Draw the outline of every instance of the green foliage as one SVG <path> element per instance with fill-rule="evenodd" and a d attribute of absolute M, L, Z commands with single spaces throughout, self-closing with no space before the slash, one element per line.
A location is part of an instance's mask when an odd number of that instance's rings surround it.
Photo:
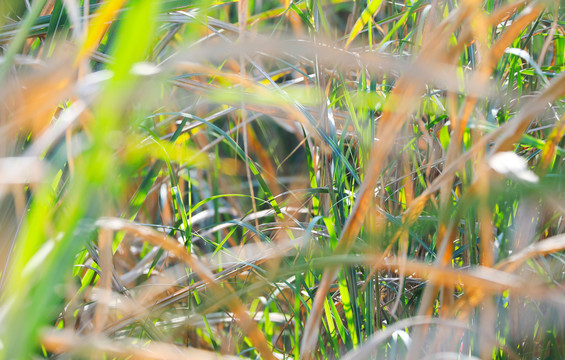
<path fill-rule="evenodd" d="M 240 357 L 277 359 L 474 357 L 479 358 L 564 358 L 563 286 L 565 282 L 563 197 L 565 114 L 565 11 L 559 1 L 312 1 L 38 0 L 25 4 L 10 0 L 0 3 L 0 226 L 5 227 L 0 237 L 0 359 L 57 358 L 61 357 L 136 358 Z"/>

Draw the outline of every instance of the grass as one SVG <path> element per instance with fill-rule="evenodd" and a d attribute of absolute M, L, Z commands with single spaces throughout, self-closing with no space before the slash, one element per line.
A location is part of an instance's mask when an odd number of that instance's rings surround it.
<path fill-rule="evenodd" d="M 565 9 L 559 1 L 499 0 L 470 1 L 319 1 L 35 0 L 28 3 L 12 0 L 0 3 L 0 359 L 52 358 L 163 359 L 198 358 L 333 359 L 474 359 L 561 358 L 565 356 L 565 236 L 564 183 L 565 87 Z"/>

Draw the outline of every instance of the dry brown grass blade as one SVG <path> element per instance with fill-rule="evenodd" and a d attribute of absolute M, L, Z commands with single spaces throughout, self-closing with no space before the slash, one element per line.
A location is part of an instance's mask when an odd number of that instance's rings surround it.
<path fill-rule="evenodd" d="M 549 296 L 563 298 L 561 293 L 541 284 L 533 284 L 524 280 L 522 277 L 492 268 L 480 266 L 476 266 L 471 270 L 462 270 L 440 267 L 421 262 L 408 260 L 404 265 L 407 273 L 411 274 L 415 277 L 427 279 L 437 286 L 450 285 L 460 285 L 464 287 L 468 290 L 473 289 L 479 290 L 486 293 L 495 293 L 499 294 L 509 289 L 514 294 L 542 300 L 547 300 Z M 388 269 L 393 271 L 399 269 L 401 265 L 400 260 L 389 260 L 381 263 L 381 269 Z M 371 257 L 361 257 L 358 262 L 365 264 L 371 264 L 375 260 Z M 560 239 L 560 247 L 564 239 Z M 549 243 L 547 248 L 552 247 Z"/>
<path fill-rule="evenodd" d="M 521 31 L 536 18 L 543 9 L 541 6 L 537 6 L 528 11 L 524 11 L 525 15 L 521 16 L 509 26 L 508 26 L 503 34 L 497 41 L 491 50 L 487 50 L 474 76 L 477 85 L 481 88 L 485 86 L 496 64 L 506 49 Z M 448 151 L 446 165 L 450 166 L 459 153 L 464 132 L 467 124 L 477 103 L 478 97 L 474 94 L 471 96 L 467 97 L 461 111 L 461 114 L 455 122 L 456 125 L 454 130 L 455 138 L 451 139 Z M 512 7 L 506 7 L 496 12 L 487 19 L 485 19 L 479 10 L 475 15 L 480 18 L 480 22 L 487 25 L 495 26 L 508 11 L 514 11 L 516 4 L 512 4 Z M 471 40 L 473 32 L 479 30 L 467 23 L 468 26 L 464 28 L 463 33 L 459 38 L 458 46 L 454 47 L 460 51 L 452 53 L 458 56 L 461 50 L 460 47 L 466 44 Z M 441 190 L 440 198 L 440 202 L 444 208 L 451 188 L 452 181 L 445 181 Z M 485 35 L 482 31 L 478 34 L 480 42 L 484 42 L 484 38 L 481 37 Z M 485 49 L 487 48 L 486 44 L 482 44 Z"/>
<path fill-rule="evenodd" d="M 565 96 L 565 71 L 557 76 L 550 82 L 549 86 L 536 96 L 528 100 L 524 105 L 516 117 L 508 122 L 504 127 L 504 131 L 494 146 L 491 153 L 495 154 L 496 152 L 509 151 L 513 150 L 514 145 L 522 136 L 533 119 L 544 111 L 549 104 L 562 97 Z"/>
<path fill-rule="evenodd" d="M 492 48 L 492 66 L 494 67 L 497 60 L 501 57 L 508 46 L 518 37 L 525 27 L 534 22 L 539 15 L 544 10 L 544 6 L 540 4 L 533 4 L 526 7 L 521 13 L 521 15 L 513 21 L 511 25 L 509 25 L 498 39 Z"/>
<path fill-rule="evenodd" d="M 445 168 L 441 175 L 436 178 L 428 187 L 425 191 L 416 198 L 413 205 L 409 207 L 405 213 L 404 217 L 409 216 L 416 220 L 420 213 L 416 209 L 415 204 L 419 204 L 420 209 L 423 210 L 423 206 L 420 202 L 425 201 L 433 194 L 439 190 L 444 182 L 450 180 L 454 173 L 460 170 L 468 160 L 480 153 L 488 143 L 499 137 L 494 149 L 500 148 L 508 148 L 521 138 L 524 132 L 515 130 L 520 127 L 527 127 L 531 121 L 536 115 L 544 110 L 547 104 L 565 95 L 565 73 L 559 75 L 544 91 L 528 101 L 524 104 L 515 118 L 501 126 L 492 132 L 482 137 L 468 150 L 455 159 L 456 160 Z M 495 154 L 494 150 L 490 153 Z M 408 225 L 413 222 L 407 222 Z"/>
<path fill-rule="evenodd" d="M 402 226 L 398 234 L 394 239 L 398 238 L 399 242 L 399 254 L 401 265 L 408 259 L 409 243 L 409 228 Z M 392 316 L 396 316 L 396 313 L 399 306 L 404 288 L 406 272 L 403 266 L 400 266 L 398 275 L 400 276 L 399 291 L 393 306 L 390 312 Z M 409 176 L 406 176 L 403 181 L 404 185 L 406 201 L 406 206 L 408 207 L 412 204 L 414 199 L 412 183 Z M 404 159 L 404 174 L 410 174 L 410 170 L 408 166 L 408 158 L 405 154 Z"/>
<path fill-rule="evenodd" d="M 502 54 L 522 29 L 533 21 L 543 9 L 540 5 L 527 11 L 509 26 L 495 44 L 491 50 L 486 50 L 479 67 L 474 76 L 476 85 L 483 88 L 487 83 L 489 77 Z M 440 206 L 441 210 L 440 239 L 439 246 L 442 250 L 436 261 L 446 266 L 451 258 L 452 248 L 449 241 L 451 232 L 445 232 L 448 222 L 454 219 L 448 219 L 449 209 L 448 204 L 453 180 L 453 174 L 449 175 L 443 172 L 440 187 Z M 456 160 L 460 151 L 460 146 L 463 136 L 463 132 L 478 100 L 475 89 L 471 89 L 471 95 L 466 100 L 461 110 L 461 114 L 455 123 L 455 138 L 450 143 L 447 156 L 446 166 L 450 167 Z M 484 49 L 488 49 L 486 45 L 486 34 L 480 27 L 468 23 L 460 39 L 459 44 L 465 43 L 471 39 L 472 33 L 476 36 Z M 481 227 L 483 234 L 483 246 L 485 250 L 482 254 L 487 263 L 492 265 L 492 255 L 487 255 L 491 253 L 488 240 L 493 236 L 488 236 L 486 229 L 490 228 L 485 222 L 487 218 L 483 205 Z M 437 295 L 437 288 L 432 285 L 425 288 L 418 314 L 423 315 L 429 313 L 428 307 L 431 306 L 433 297 Z M 489 23 L 496 23 L 502 12 L 497 12 L 488 20 L 471 4 L 473 16 L 473 22 L 477 21 L 485 26 Z M 450 304 L 453 297 L 451 288 L 442 289 L 442 309 Z M 488 184 L 482 182 L 481 193 L 488 192 Z M 425 328 L 421 333 L 416 335 L 416 343 L 423 339 Z M 414 349 L 419 346 L 414 346 L 408 357 L 413 359 Z M 488 352 L 488 346 L 482 350 L 484 354 Z M 450 309 L 445 309 L 443 313 L 448 313 Z M 483 153 L 478 148 L 477 154 Z M 455 58 L 456 52 L 450 57 Z M 493 306 L 487 306 L 491 311 Z M 442 241 L 448 241 L 444 245 Z"/>
<path fill-rule="evenodd" d="M 428 188 L 415 199 L 413 205 L 409 207 L 405 213 L 404 217 L 409 216 L 416 220 L 421 211 L 416 211 L 416 203 L 421 210 L 424 208 L 421 203 L 427 201 L 431 195 L 439 190 L 444 182 L 450 180 L 451 176 L 462 168 L 466 162 L 482 151 L 487 144 L 495 139 L 499 138 L 496 143 L 491 154 L 497 153 L 495 150 L 503 151 L 502 149 L 511 149 L 514 143 L 522 137 L 524 131 L 517 131 L 518 128 L 526 128 L 535 117 L 539 113 L 544 110 L 548 103 L 554 101 L 565 94 L 565 73 L 562 73 L 555 79 L 550 84 L 544 91 L 528 101 L 524 104 L 515 118 L 501 126 L 492 132 L 482 137 L 468 150 L 462 154 L 450 165 L 446 167 L 440 176 L 438 176 Z M 408 225 L 413 222 L 407 222 Z"/>
<path fill-rule="evenodd" d="M 339 254 L 348 252 L 360 230 L 370 206 L 373 202 L 374 193 L 384 161 L 392 147 L 397 135 L 409 113 L 413 110 L 418 102 L 415 95 L 421 90 L 416 88 L 415 84 L 401 79 L 392 94 L 381 120 L 383 124 L 381 130 L 377 136 L 381 141 L 371 149 L 370 159 L 373 159 L 365 175 L 365 179 L 358 192 L 357 199 L 345 225 L 335 252 Z M 325 270 L 313 303 L 311 312 L 306 324 L 301 345 L 301 358 L 308 359 L 312 356 L 318 332 L 318 326 L 322 312 L 323 303 L 330 286 L 338 272 L 339 268 L 331 267 Z M 402 100 L 406 99 L 407 103 L 401 105 Z"/>
<path fill-rule="evenodd" d="M 489 268 L 493 266 L 495 261 L 494 246 L 494 237 L 492 220 L 493 214 L 489 204 L 489 179 L 487 167 L 478 170 L 476 185 L 477 184 L 479 202 L 478 209 L 478 217 L 479 223 L 481 256 L 480 261 L 481 265 Z M 479 315 L 481 331 L 480 353 L 482 358 L 487 358 L 492 355 L 493 348 L 496 346 L 495 340 L 496 336 L 494 332 L 495 328 L 496 314 L 496 305 L 493 298 L 485 295 L 482 300 L 483 308 Z"/>
<path fill-rule="evenodd" d="M 327 294 L 333 282 L 339 271 L 339 267 L 333 267 L 325 269 L 320 283 L 318 286 L 304 330 L 301 342 L 300 353 L 300 359 L 309 359 L 313 357 L 316 342 L 319 330 L 318 325 L 322 315 L 324 301 L 325 301 Z"/>
<path fill-rule="evenodd" d="M 541 66 L 543 65 L 545 56 L 550 45 L 554 40 L 554 36 L 556 32 L 559 19 L 559 11 L 558 13 L 559 5 L 559 0 L 554 0 L 554 4 L 553 4 L 555 8 L 554 19 L 552 23 L 551 28 L 545 40 L 538 58 L 537 63 Z"/>
<path fill-rule="evenodd" d="M 365 180 L 359 189 L 357 199 L 345 225 L 335 252 L 339 254 L 348 252 L 362 225 L 365 217 L 373 200 L 374 190 L 378 182 L 380 173 L 397 135 L 402 128 L 407 118 L 416 108 L 419 103 L 419 95 L 423 90 L 423 83 L 413 78 L 401 77 L 391 94 L 385 106 L 377 135 L 380 140 L 371 150 L 371 154 L 369 158 L 373 160 L 364 176 Z M 301 346 L 301 358 L 308 359 L 312 356 L 318 331 L 318 325 L 322 311 L 323 301 L 329 289 L 330 284 L 337 274 L 337 268 L 332 267 L 325 270 L 313 304 L 311 313 L 306 324 Z M 426 43 L 417 62 L 429 65 L 443 59 L 443 52 L 438 50 L 444 47 L 452 33 L 464 18 L 461 14 L 465 13 L 465 10 L 458 9 L 453 15 L 440 24 L 435 32 L 435 41 Z M 415 203 L 419 205 L 422 199 L 415 199 Z M 427 66 L 431 69 L 436 66 Z"/>
<path fill-rule="evenodd" d="M 204 280 L 209 283 L 214 283 L 215 279 L 214 274 L 194 256 L 186 251 L 188 250 L 175 239 L 165 234 L 154 230 L 150 228 L 133 223 L 117 218 L 102 218 L 97 221 L 97 225 L 103 228 L 118 231 L 124 231 L 139 236 L 149 243 L 160 247 L 164 250 L 169 252 L 184 262 L 190 267 Z"/>
<path fill-rule="evenodd" d="M 450 310 L 450 318 L 458 318 L 462 321 L 469 320 L 470 313 L 480 304 L 482 304 L 480 335 L 482 340 L 481 348 L 482 358 L 490 358 L 493 346 L 501 346 L 493 341 L 497 338 L 493 334 L 491 321 L 496 318 L 496 308 L 493 303 L 492 294 L 500 294 L 508 289 L 513 296 L 521 296 L 532 299 L 549 302 L 559 307 L 563 306 L 563 294 L 559 291 L 551 288 L 541 283 L 533 284 L 528 282 L 518 275 L 507 277 L 500 271 L 490 267 L 477 266 L 469 270 L 461 270 L 439 267 L 419 262 L 411 261 L 408 266 L 414 277 L 428 278 L 431 286 L 438 288 L 457 285 L 464 289 L 465 295 L 457 300 L 456 304 Z M 390 269 L 397 269 L 402 264 L 398 261 L 382 264 Z M 413 357 L 418 357 L 419 347 L 413 348 L 414 341 L 418 339 L 413 337 L 413 342 L 410 349 Z M 506 349 L 513 358 L 517 358 L 510 349 Z M 423 331 L 426 327 L 416 329 L 416 334 Z M 556 251 L 556 247 L 550 245 L 545 249 L 552 248 Z"/>
<path fill-rule="evenodd" d="M 565 114 L 556 125 L 549 137 L 542 151 L 541 161 L 538 167 L 538 173 L 543 176 L 551 166 L 552 161 L 554 161 L 557 150 L 557 146 L 565 134 Z"/>
<path fill-rule="evenodd" d="M 210 60 L 219 59 L 231 56 L 249 56 L 249 54 L 259 54 L 269 59 L 280 57 L 284 59 L 312 64 L 309 59 L 318 58 L 320 64 L 329 69 L 339 69 L 345 72 L 350 71 L 356 71 L 360 68 L 365 68 L 372 73 L 386 73 L 401 74 L 417 82 L 436 84 L 441 87 L 456 92 L 460 90 L 460 83 L 457 77 L 457 67 L 442 62 L 440 66 L 434 66 L 432 61 L 409 61 L 376 52 L 359 52 L 349 51 L 324 43 L 316 43 L 306 40 L 277 39 L 267 38 L 258 34 L 253 34 L 253 40 L 247 39 L 236 44 L 226 43 L 221 46 L 215 44 L 203 44 L 186 52 L 180 52 L 159 66 L 164 70 L 175 70 L 185 68 L 202 68 L 207 73 L 219 71 L 211 68 L 207 71 L 205 66 L 196 64 L 205 63 Z M 482 87 L 472 79 L 467 84 L 477 95 L 486 97 L 494 93 L 494 90 Z M 438 56 L 444 60 L 443 53 L 436 51 L 438 43 L 434 41 L 429 45 L 434 47 L 426 52 L 431 56 Z M 246 81 L 239 75 L 230 75 L 220 71 L 232 81 Z M 442 31 L 433 32 L 433 36 L 444 36 Z M 448 27 L 454 30 L 458 27 L 454 24 Z M 301 54 L 297 59 L 296 54 Z"/>
<path fill-rule="evenodd" d="M 397 322 L 389 326 L 384 330 L 376 333 L 358 348 L 347 353 L 342 359 L 345 360 L 349 360 L 368 359 L 377 355 L 375 348 L 392 336 L 394 332 L 403 330 L 409 327 L 420 326 L 427 326 L 432 325 L 444 326 L 450 329 L 456 328 L 457 329 L 467 330 L 469 329 L 467 325 L 459 321 L 440 319 L 422 316 L 405 319 Z M 476 357 L 468 357 L 469 360 L 476 360 Z"/>
<path fill-rule="evenodd" d="M 282 243 L 277 243 L 270 247 L 264 248 L 259 257 L 255 255 L 258 253 L 256 244 L 249 244 L 239 247 L 232 248 L 228 251 L 222 252 L 222 259 L 232 259 L 241 263 L 230 267 L 216 275 L 216 281 L 221 282 L 226 281 L 235 277 L 242 273 L 250 270 L 255 266 L 260 265 L 270 260 L 275 259 L 294 250 L 298 247 L 304 244 L 304 238 Z M 141 320 L 146 314 L 152 311 L 158 311 L 188 296 L 195 291 L 202 291 L 210 286 L 204 281 L 198 281 L 191 285 L 176 291 L 173 294 L 162 297 L 163 293 L 159 292 L 156 296 L 158 298 L 150 298 L 142 304 L 129 310 L 123 317 L 109 325 L 105 329 L 105 334 L 110 334 L 135 321 Z M 214 263 L 218 266 L 221 264 L 211 258 L 209 263 Z"/>
<path fill-rule="evenodd" d="M 506 272 L 513 272 L 521 265 L 528 260 L 535 257 L 548 255 L 554 253 L 565 250 L 565 235 L 558 235 L 531 245 L 519 252 L 510 256 L 496 265 L 495 268 Z"/>
<path fill-rule="evenodd" d="M 50 125 L 57 108 L 61 102 L 70 94 L 74 79 L 74 73 L 68 70 L 72 60 L 66 55 L 55 57 L 47 63 L 18 76 L 10 79 L 0 86 L 0 135 L 4 135 L 8 139 L 13 139 L 18 131 L 31 131 L 34 136 L 38 136 Z"/>
<path fill-rule="evenodd" d="M 216 352 L 193 348 L 182 347 L 171 344 L 159 342 L 152 342 L 144 346 L 139 345 L 139 339 L 132 339 L 119 341 L 113 341 L 107 338 L 94 336 L 82 337 L 71 331 L 65 331 L 49 330 L 42 335 L 41 340 L 47 351 L 55 353 L 73 353 L 79 355 L 87 355 L 93 358 L 105 358 L 105 355 L 109 355 L 131 359 L 148 360 L 163 360 L 208 359 L 212 360 L 225 359 L 241 359 L 243 358 L 227 355 L 221 355 Z"/>
<path fill-rule="evenodd" d="M 110 334 L 132 323 L 141 319 L 148 312 L 162 309 L 189 296 L 192 292 L 205 290 L 209 285 L 203 281 L 198 281 L 177 291 L 172 294 L 165 297 L 161 297 L 146 307 L 138 307 L 122 318 L 109 325 L 105 329 L 105 333 Z M 252 269 L 252 265 L 246 265 L 233 267 L 226 270 L 217 276 L 217 281 L 225 281 L 237 276 L 242 273 Z M 262 259 L 255 261 L 249 261 L 254 265 L 260 265 L 269 259 Z"/>
<path fill-rule="evenodd" d="M 521 0 L 502 5 L 493 12 L 488 18 L 487 26 L 495 27 L 505 21 L 520 7 L 529 2 L 528 0 Z M 458 58 L 461 53 L 473 39 L 473 26 L 466 26 L 462 29 L 458 39 L 457 44 L 449 49 L 447 57 L 452 63 L 457 61 Z M 482 95 L 479 88 L 479 92 L 473 95 Z M 473 89 L 472 85 L 469 89 Z"/>
<path fill-rule="evenodd" d="M 97 221 L 97 225 L 106 228 L 116 231 L 124 231 L 139 236 L 148 242 L 169 252 L 182 261 L 198 274 L 198 276 L 206 282 L 216 294 L 217 298 L 227 299 L 227 306 L 236 314 L 238 323 L 244 332 L 250 339 L 253 344 L 264 359 L 276 359 L 273 354 L 268 344 L 264 335 L 259 329 L 256 323 L 250 316 L 248 311 L 238 297 L 235 296 L 232 288 L 228 284 L 224 284 L 225 289 L 217 282 L 214 274 L 192 254 L 188 253 L 186 248 L 180 244 L 177 240 L 150 228 L 116 218 L 103 218 Z"/>
<path fill-rule="evenodd" d="M 337 247 L 335 253 L 347 253 L 351 247 L 361 227 L 373 201 L 374 191 L 379 179 L 380 172 L 396 138 L 408 116 L 416 107 L 419 102 L 418 94 L 422 91 L 422 84 L 405 78 L 401 78 L 389 98 L 380 121 L 381 125 L 377 136 L 380 140 L 371 150 L 370 159 L 373 159 L 364 177 L 365 179 L 358 192 L 357 199 L 345 225 Z M 323 301 L 329 289 L 329 286 L 337 274 L 338 269 L 333 267 L 327 269 L 324 273 L 313 304 L 311 313 L 306 324 L 301 347 L 301 358 L 309 359 L 312 354 L 318 332 L 317 326 L 321 317 Z"/>
<path fill-rule="evenodd" d="M 474 77 L 476 85 L 479 91 L 485 86 L 496 64 L 506 49 L 523 29 L 525 27 L 537 18 L 543 9 L 541 6 L 536 6 L 524 12 L 519 18 L 506 28 L 502 36 L 497 40 L 492 49 L 488 50 L 483 38 L 485 34 L 481 32 L 479 40 L 483 43 L 481 47 L 487 49 L 485 54 Z M 462 108 L 461 114 L 457 120 L 455 134 L 456 136 L 454 145 L 449 147 L 447 165 L 451 164 L 458 154 L 458 148 L 462 139 L 463 133 L 467 123 L 472 114 L 478 99 L 476 92 L 472 91 L 472 96 L 467 97 L 465 103 Z M 509 11 L 514 11 L 520 2 L 517 2 L 506 6 L 498 10 L 492 15 L 485 20 L 479 10 L 475 15 L 480 18 L 483 25 L 495 26 L 500 22 L 502 18 L 506 17 Z M 454 62 L 462 50 L 462 46 L 466 46 L 472 39 L 472 35 L 477 29 L 469 24 L 464 29 L 462 34 L 459 38 L 458 44 L 453 49 L 451 58 Z"/>
<path fill-rule="evenodd" d="M 39 157 L 29 157 L 21 156 L 19 157 L 4 157 L 0 158 L 0 194 L 4 193 L 4 186 L 8 187 L 13 184 L 39 183 L 44 181 L 44 176 L 48 168 L 47 164 Z"/>

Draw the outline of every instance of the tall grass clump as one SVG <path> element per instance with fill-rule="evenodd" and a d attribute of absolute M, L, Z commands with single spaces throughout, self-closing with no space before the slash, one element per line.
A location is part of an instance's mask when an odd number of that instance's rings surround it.
<path fill-rule="evenodd" d="M 565 7 L 560 0 L 296 0 L 30 0 L 1 0 L 0 9 L 0 359 L 215 359 L 219 358 L 282 359 L 557 359 L 565 356 Z"/>

